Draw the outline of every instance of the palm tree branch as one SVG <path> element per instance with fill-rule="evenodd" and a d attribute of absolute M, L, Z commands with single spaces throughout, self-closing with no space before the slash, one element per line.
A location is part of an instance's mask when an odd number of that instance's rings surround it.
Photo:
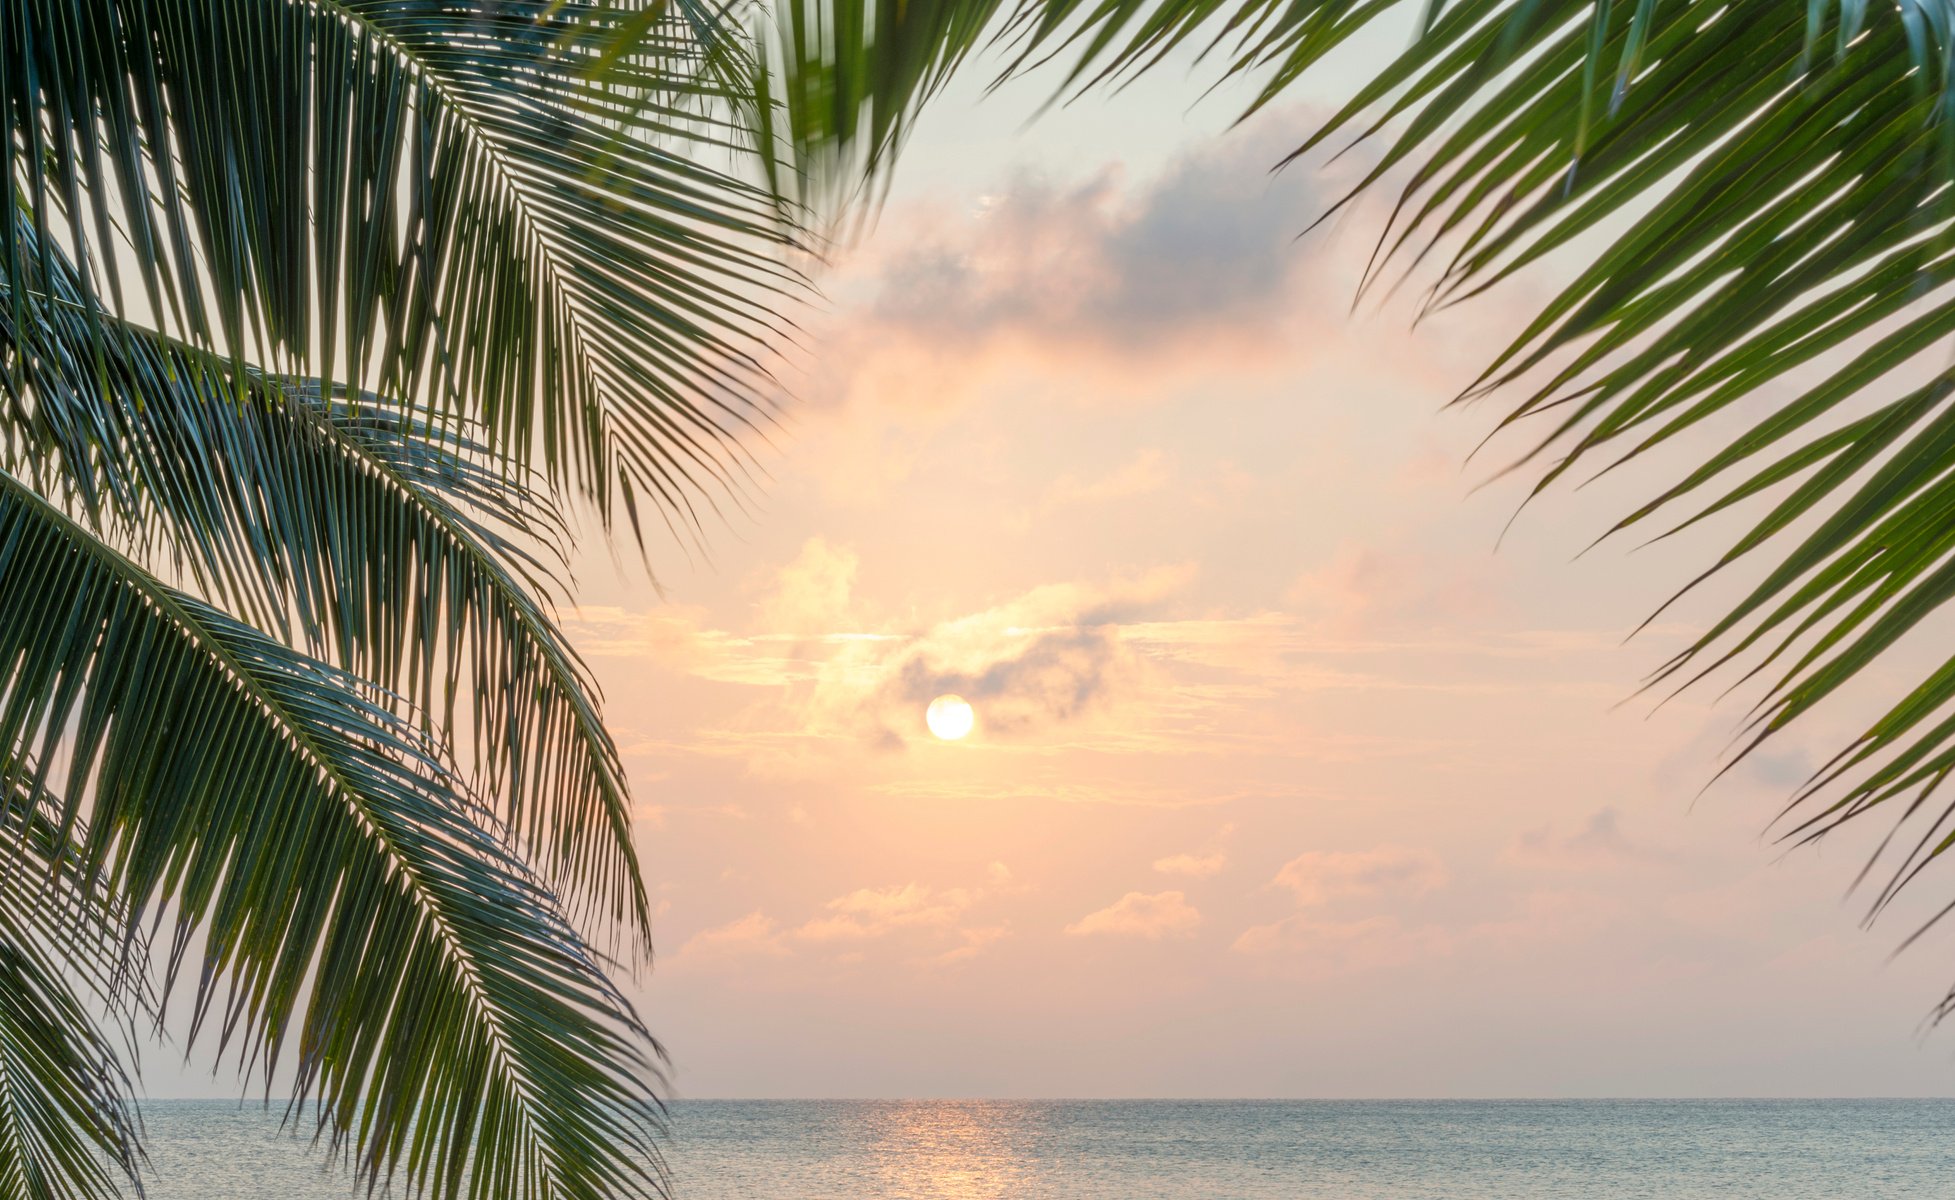
<path fill-rule="evenodd" d="M 473 719 L 463 727 L 489 792 L 505 798 L 505 820 L 558 878 L 588 892 L 648 938 L 649 913 L 630 837 L 630 793 L 588 672 L 539 604 L 536 592 L 562 586 L 523 543 L 561 559 L 561 522 L 545 499 L 509 476 L 480 445 L 434 431 L 376 395 L 348 401 L 323 399 L 316 381 L 282 380 L 247 371 L 243 390 L 213 354 L 118 319 L 98 318 L 114 337 L 91 336 L 69 273 L 56 273 L 53 298 L 37 290 L 22 304 L 0 303 L 0 355 L 40 353 L 24 372 L 29 388 L 0 417 L 11 456 L 48 484 L 69 488 L 95 528 L 143 543 L 158 539 L 211 592 L 291 637 L 293 610 L 309 650 L 332 649 L 344 666 L 410 698 L 452 732 L 456 699 L 471 693 Z M 23 337 L 5 314 L 19 310 L 32 322 Z M 86 366 L 89 352 L 107 350 L 95 370 Z"/>
<path fill-rule="evenodd" d="M 0 805 L 0 1193 L 91 1200 L 119 1196 L 118 1179 L 141 1194 L 141 1123 L 123 1054 L 89 1010 L 132 1019 L 153 1013 L 148 993 L 130 967 L 130 953 L 145 944 L 126 936 L 122 908 L 104 888 L 85 886 L 78 876 L 79 847 L 55 820 L 58 809 L 44 788 L 26 782 L 35 773 L 9 768 L 10 798 Z"/>
<path fill-rule="evenodd" d="M 9 172 L 47 247 L 63 246 L 77 265 L 87 312 L 128 315 L 120 275 L 138 273 L 156 322 L 234 365 L 386 393 L 438 421 L 476 424 L 501 456 L 522 464 L 538 452 L 553 479 L 573 479 L 608 515 L 614 487 L 656 492 L 683 513 L 706 491 L 739 492 L 748 471 L 739 439 L 765 422 L 772 385 L 761 359 L 789 335 L 773 310 L 803 284 L 777 260 L 784 233 L 764 192 L 659 144 L 732 148 L 714 109 L 730 103 L 715 10 L 687 4 L 681 16 L 642 21 L 638 4 L 517 0 L 480 13 L 422 0 L 253 0 L 246 19 L 190 0 L 33 0 L 4 25 L 0 125 L 17 146 Z M 5 274 L 16 279 L 27 264 L 9 252 Z M 604 38 L 630 29 L 628 55 Z M 111 228 L 136 252 L 124 261 Z"/>
<path fill-rule="evenodd" d="M 113 1045 L 95 1026 L 84 1003 L 45 954 L 0 932 L 0 1194 L 56 1200 L 110 1200 L 121 1195 L 118 1180 L 138 1186 L 139 1142 L 134 1113 L 125 1100 L 131 1090 Z"/>
<path fill-rule="evenodd" d="M 191 1035 L 206 1027 L 221 988 L 228 992 L 218 1044 L 238 1044 L 267 1074 L 284 1062 L 299 1106 L 317 1096 L 326 1133 L 351 1145 L 369 1181 L 397 1178 L 432 1197 L 530 1194 L 586 1198 L 657 1193 L 662 1178 L 650 1137 L 649 1038 L 545 890 L 479 821 L 487 815 L 458 791 L 436 748 L 345 673 L 289 649 L 156 580 L 8 475 L 0 475 L 0 649 L 10 667 L 0 721 L 14 753 L 41 739 L 51 778 L 68 781 L 68 814 L 87 808 L 86 868 L 129 899 L 132 926 L 166 909 L 176 914 L 172 964 L 201 936 Z"/>

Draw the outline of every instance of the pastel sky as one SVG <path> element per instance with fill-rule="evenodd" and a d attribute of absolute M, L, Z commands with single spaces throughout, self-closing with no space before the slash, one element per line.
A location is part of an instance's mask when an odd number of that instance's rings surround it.
<path fill-rule="evenodd" d="M 1465 465 L 1494 412 L 1439 410 L 1558 277 L 1551 268 L 1411 332 L 1409 300 L 1349 309 L 1381 212 L 1365 207 L 1295 241 L 1352 168 L 1306 162 L 1272 179 L 1267 169 L 1310 123 L 1307 107 L 1275 111 L 1223 137 L 1233 104 L 1172 79 L 1032 117 L 1042 88 L 953 92 L 926 125 L 875 228 L 831 270 L 754 514 L 707 531 L 709 557 L 661 559 L 664 599 L 593 554 L 572 632 L 598 672 L 640 798 L 640 841 L 657 890 L 659 962 L 633 989 L 673 1054 L 677 1091 L 686 1096 L 1390 1096 L 1944 1093 L 1955 1067 L 1947 1034 L 1922 1036 L 1921 1019 L 1954 976 L 1944 940 L 1887 961 L 1917 907 L 1861 932 L 1862 903 L 1844 897 L 1866 841 L 1785 856 L 1762 833 L 1791 784 L 1864 713 L 1847 702 L 1694 801 L 1744 711 L 1707 688 L 1663 707 L 1627 703 L 1640 677 L 1716 611 L 1717 594 L 1678 609 L 1625 647 L 1623 637 L 1729 534 L 1574 556 L 1663 473 L 1662 467 L 1531 507 L 1496 553 L 1519 483 L 1474 490 L 1518 441 Z M 955 745 L 929 736 L 923 709 L 944 691 L 975 702 L 978 731 Z"/>
<path fill-rule="evenodd" d="M 1641 676 L 1717 611 L 1718 593 L 1685 604 L 1625 646 L 1624 636 L 1717 548 L 1729 527 L 1632 553 L 1628 544 L 1575 555 L 1664 475 L 1664 465 L 1532 505 L 1496 550 L 1522 481 L 1486 482 L 1516 441 L 1466 463 L 1495 409 L 1440 410 L 1558 278 L 1553 266 L 1410 331 L 1411 298 L 1349 308 L 1381 211 L 1365 206 L 1296 241 L 1354 167 L 1308 160 L 1273 178 L 1267 169 L 1310 125 L 1309 96 L 1224 135 L 1234 100 L 1172 76 L 1033 117 L 1044 88 L 953 89 L 926 123 L 873 230 L 822 276 L 827 298 L 787 376 L 798 397 L 759 459 L 770 477 L 697 548 L 655 545 L 663 597 L 593 542 L 569 630 L 599 676 L 640 804 L 637 832 L 657 903 L 658 964 L 630 989 L 671 1054 L 681 1096 L 1306 1096 L 1893 1095 L 1947 1093 L 1955 1042 L 1920 1025 L 1955 973 L 1945 938 L 1888 959 L 1942 879 L 1868 933 L 1848 887 L 1868 840 L 1785 855 L 1763 833 L 1789 787 L 1865 713 L 1849 699 L 1698 798 L 1745 707 L 1706 688 L 1662 707 L 1630 699 Z M 930 737 L 923 709 L 944 691 L 974 702 L 979 726 L 958 744 Z"/>

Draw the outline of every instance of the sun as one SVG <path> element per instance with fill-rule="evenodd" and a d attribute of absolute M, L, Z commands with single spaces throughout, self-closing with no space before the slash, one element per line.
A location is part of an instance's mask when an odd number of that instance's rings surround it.
<path fill-rule="evenodd" d="M 975 718 L 974 711 L 969 703 L 956 694 L 947 694 L 938 697 L 929 704 L 926 713 L 926 722 L 931 732 L 939 739 L 953 741 L 964 737 L 973 729 Z"/>

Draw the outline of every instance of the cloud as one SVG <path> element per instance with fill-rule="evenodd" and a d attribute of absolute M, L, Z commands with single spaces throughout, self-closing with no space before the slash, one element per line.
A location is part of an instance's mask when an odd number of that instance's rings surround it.
<path fill-rule="evenodd" d="M 961 670 L 933 659 L 926 648 L 907 657 L 884 696 L 902 706 L 919 706 L 944 693 L 960 694 L 977 708 L 988 731 L 1014 733 L 1072 720 L 1108 703 L 1116 687 L 1136 674 L 1131 652 L 1120 643 L 1118 630 L 1106 624 L 1083 624 L 1070 628 L 1039 632 L 1001 649 L 996 658 L 978 668 Z"/>
<path fill-rule="evenodd" d="M 1217 139 L 1177 159 L 1155 178 L 1130 186 L 1117 165 L 1068 183 L 1022 173 L 988 196 L 964 222 L 937 222 L 935 237 L 910 239 L 904 251 L 882 262 L 869 314 L 882 328 L 959 348 L 1006 336 L 1066 346 L 1089 342 L 1123 352 L 1155 353 L 1175 344 L 1253 339 L 1277 324 L 1290 307 L 1282 302 L 1308 258 L 1294 239 L 1322 208 L 1323 198 L 1303 171 L 1270 178 L 1269 167 L 1293 148 L 1281 121 L 1269 121 L 1248 134 Z"/>
<path fill-rule="evenodd" d="M 1240 789 L 1226 792 L 1195 791 L 1184 788 L 1148 788 L 1066 783 L 1016 782 L 1004 786 L 994 781 L 906 780 L 872 785 L 872 792 L 908 800 L 943 802 L 981 802 L 1002 799 L 1036 799 L 1055 803 L 1170 810 L 1225 806 L 1246 801 L 1271 800 L 1295 801 L 1318 794 L 1299 788 Z"/>
<path fill-rule="evenodd" d="M 633 803 L 632 818 L 654 829 L 665 829 L 672 817 L 709 817 L 740 821 L 750 820 L 750 814 L 739 804 L 728 802 L 712 804 L 681 804 L 659 803 L 641 800 Z"/>
<path fill-rule="evenodd" d="M 1159 490 L 1173 478 L 1174 472 L 1163 454 L 1158 449 L 1148 448 L 1138 453 L 1133 459 L 1109 473 L 1085 482 L 1070 474 L 1061 476 L 1047 489 L 1042 499 L 1042 507 L 1047 511 L 1073 505 L 1092 505 L 1133 498 Z"/>
<path fill-rule="evenodd" d="M 1530 866 L 1585 868 L 1638 861 L 1654 861 L 1668 856 L 1660 850 L 1630 839 L 1622 830 L 1620 813 L 1614 807 L 1605 807 L 1592 814 L 1577 831 L 1565 835 L 1558 833 L 1552 825 L 1545 825 L 1522 833 L 1508 850 L 1507 857 L 1512 861 Z"/>
<path fill-rule="evenodd" d="M 852 548 L 832 546 L 822 537 L 809 538 L 796 558 L 777 572 L 770 588 L 756 608 L 756 626 L 764 634 L 821 635 L 848 628 L 853 588 L 860 558 Z"/>
<path fill-rule="evenodd" d="M 1257 753 L 1326 760 L 1410 751 L 1406 737 L 1377 738 L 1362 746 L 1334 735 L 1314 738 L 1302 749 L 1280 716 L 1285 698 L 1315 692 L 1402 689 L 1484 693 L 1566 687 L 1617 693 L 1606 684 L 1563 684 L 1466 670 L 1465 658 L 1558 659 L 1615 641 L 1581 633 L 1522 631 L 1481 635 L 1349 636 L 1284 611 L 1186 611 L 1200 601 L 1192 564 L 1170 565 L 1107 581 L 1064 581 L 1039 585 L 984 607 L 927 623 L 888 615 L 855 591 L 862 559 L 853 547 L 816 537 L 768 580 L 752 607 L 759 629 L 712 629 L 693 609 L 588 609 L 574 622 L 573 637 L 594 654 L 648 658 L 703 679 L 763 689 L 730 718 L 674 735 L 625 738 L 626 752 L 638 757 L 706 756 L 738 760 L 748 774 L 800 779 L 832 771 L 840 759 L 928 742 L 922 712 L 938 694 L 959 693 L 976 709 L 977 731 L 957 752 L 1054 752 L 1086 746 L 1107 754 L 1195 754 L 1234 758 Z M 1141 797 L 1129 779 L 1119 791 L 1067 784 L 1080 797 L 1118 802 L 1196 804 L 1217 798 L 1185 795 Z M 1350 570 L 1371 577 L 1361 558 Z"/>
<path fill-rule="evenodd" d="M 978 733 L 966 745 L 1056 746 L 1090 736 L 1107 752 L 1225 750 L 1228 743 L 1263 736 L 1256 721 L 1212 721 L 1218 708 L 1262 708 L 1273 686 L 1349 686 L 1358 683 L 1317 666 L 1295 679 L 1296 631 L 1277 614 L 1242 618 L 1180 615 L 1196 571 L 1184 563 L 1101 582 L 1068 581 L 1039 585 L 987 607 L 918 626 L 882 615 L 852 593 L 859 558 L 852 548 L 815 538 L 762 591 L 753 612 L 768 628 L 749 632 L 712 628 L 694 610 L 589 608 L 570 623 L 578 644 L 607 657 L 639 658 L 704 679 L 762 689 L 733 720 L 695 728 L 683 739 L 646 733 L 621 738 L 626 753 L 639 757 L 708 756 L 740 759 L 752 773 L 790 777 L 833 768 L 834 757 L 863 749 L 896 750 L 927 736 L 921 716 L 929 701 L 944 693 L 960 694 L 977 709 Z M 1140 707 L 1118 724 L 1096 719 L 1132 701 Z M 1178 794 L 1161 798 L 1176 805 L 1217 801 Z M 1199 742 L 1185 735 L 1199 723 Z"/>
<path fill-rule="evenodd" d="M 1206 853 L 1181 853 L 1156 859 L 1152 865 L 1154 870 L 1161 873 L 1199 878 L 1206 878 L 1221 872 L 1228 865 L 1228 856 L 1219 847 L 1228 841 L 1235 830 L 1235 823 L 1229 822 L 1223 824 L 1209 840 L 1209 845 L 1215 848 Z"/>
<path fill-rule="evenodd" d="M 968 960 L 1009 934 L 1009 925 L 997 920 L 969 925 L 964 919 L 986 902 L 1028 890 L 1002 861 L 989 864 L 982 883 L 971 887 L 936 888 L 918 883 L 858 888 L 827 901 L 819 913 L 789 927 L 758 910 L 729 923 L 702 931 L 683 943 L 673 957 L 682 964 L 723 961 L 750 956 L 778 957 L 824 951 L 836 962 L 861 962 L 866 948 L 879 941 L 898 939 L 916 963 L 944 965 Z"/>
<path fill-rule="evenodd" d="M 816 942 L 878 938 L 900 929 L 923 927 L 941 928 L 952 925 L 970 909 L 976 897 L 973 892 L 962 888 L 940 891 L 913 883 L 899 886 L 860 889 L 827 902 L 827 915 L 811 919 L 795 932 L 797 938 Z"/>
<path fill-rule="evenodd" d="M 648 661 L 707 680 L 772 688 L 813 678 L 819 661 L 789 644 L 793 639 L 767 639 L 711 628 L 702 610 L 676 606 L 637 611 L 615 606 L 585 606 L 563 622 L 566 633 L 581 655 L 593 658 L 622 658 Z"/>
<path fill-rule="evenodd" d="M 1449 877 L 1443 861 L 1430 850 L 1386 846 L 1362 852 L 1306 852 L 1289 861 L 1278 872 L 1273 883 L 1292 890 L 1299 905 L 1321 905 L 1337 899 L 1374 896 L 1388 893 L 1407 898 L 1420 897 L 1445 885 Z"/>
<path fill-rule="evenodd" d="M 872 741 L 895 749 L 919 732 L 922 709 L 938 694 L 958 693 L 976 708 L 980 737 L 1013 737 L 1037 733 L 1103 710 L 1144 675 L 1143 659 L 1123 635 L 1123 625 L 1154 613 L 1191 575 L 1186 569 L 1174 567 L 1097 588 L 1074 584 L 1045 585 L 989 609 L 941 623 L 895 641 L 861 642 L 837 649 L 810 700 L 810 719 L 819 724 L 855 728 Z"/>
<path fill-rule="evenodd" d="M 1144 938 L 1150 940 L 1191 935 L 1201 922 L 1201 914 L 1188 903 L 1183 892 L 1175 890 L 1152 894 L 1130 892 L 1108 907 L 1089 914 L 1066 926 L 1065 933 L 1076 936 L 1106 935 Z"/>
<path fill-rule="evenodd" d="M 775 956 L 787 953 L 776 921 L 756 910 L 727 924 L 708 929 L 696 934 L 681 945 L 674 957 L 689 960 L 711 957 L 724 957 L 751 954 Z"/>
<path fill-rule="evenodd" d="M 1183 875 L 1198 878 L 1205 878 L 1218 873 L 1227 866 L 1227 856 L 1222 851 L 1207 855 L 1179 854 L 1154 860 L 1153 869 L 1164 874 Z"/>
<path fill-rule="evenodd" d="M 1491 608 L 1492 582 L 1499 575 L 1487 554 L 1464 555 L 1346 543 L 1324 562 L 1296 577 L 1285 595 L 1295 617 L 1312 628 L 1332 634 L 1348 636 L 1397 628 L 1416 629 L 1429 636 L 1436 628 L 1459 625 L 1463 619 L 1484 613 Z"/>
<path fill-rule="evenodd" d="M 933 965 L 951 965 L 967 961 L 983 952 L 986 948 L 1008 936 L 1010 932 L 1008 925 L 997 925 L 959 930 L 964 944 L 938 954 L 926 957 L 923 962 Z"/>

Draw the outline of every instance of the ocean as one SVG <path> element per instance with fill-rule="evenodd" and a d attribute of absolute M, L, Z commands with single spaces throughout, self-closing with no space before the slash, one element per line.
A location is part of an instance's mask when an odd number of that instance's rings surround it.
<path fill-rule="evenodd" d="M 678 1200 L 1539 1200 L 1897 1198 L 1955 1197 L 1955 1100 L 1429 1101 L 987 1101 L 688 1101 L 674 1105 L 668 1158 Z M 157 1200 L 343 1200 L 352 1194 L 345 1179 L 323 1171 L 303 1140 L 279 1133 L 276 1113 L 220 1101 L 152 1101 L 143 1106 L 156 1176 L 148 1191 Z"/>

